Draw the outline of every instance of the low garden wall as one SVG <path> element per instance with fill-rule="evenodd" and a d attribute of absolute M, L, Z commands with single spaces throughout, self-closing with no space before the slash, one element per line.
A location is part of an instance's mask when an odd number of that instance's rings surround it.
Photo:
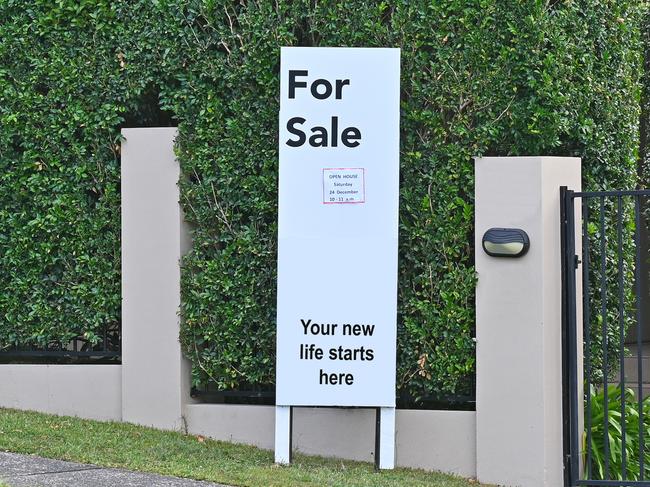
<path fill-rule="evenodd" d="M 38 365 L 22 364 L 16 365 L 2 364 L 0 368 L 0 407 L 30 410 L 61 415 L 76 416 L 89 419 L 121 421 L 122 417 L 122 386 L 120 365 Z"/>
<path fill-rule="evenodd" d="M 562 362 L 559 233 L 559 185 L 580 188 L 580 160 L 574 158 L 524 157 L 520 158 L 484 158 L 476 160 L 476 248 L 480 250 L 482 233 L 490 227 L 517 227 L 528 232 L 531 242 L 529 253 L 523 259 L 497 259 L 477 251 L 477 411 L 398 410 L 396 420 L 396 465 L 450 472 L 489 483 L 530 487 L 556 487 L 562 480 Z M 124 129 L 122 149 L 122 365 L 0 365 L 0 406 L 96 419 L 122 421 L 253 445 L 270 450 L 274 445 L 274 406 L 263 406 L 197 403 L 190 397 L 191 369 L 181 350 L 179 310 L 181 306 L 180 262 L 190 243 L 180 204 L 177 182 L 181 171 L 174 152 L 175 129 Z M 373 409 L 349 408 L 295 408 L 293 428 L 293 448 L 304 453 L 368 461 L 374 456 L 375 413 Z"/>
<path fill-rule="evenodd" d="M 122 365 L 0 365 L 0 407 L 30 410 L 59 415 L 67 415 L 90 419 L 117 421 L 123 421 L 122 385 Z M 448 472 L 468 477 L 476 476 L 476 413 L 471 411 L 442 411 L 398 410 L 396 429 L 396 461 L 398 466 L 421 468 Z M 374 453 L 374 409 L 354 409 L 296 408 L 293 443 L 296 450 L 308 454 L 327 456 L 372 462 Z M 274 442 L 274 406 L 263 406 L 204 404 L 184 404 L 180 418 L 182 427 L 177 429 L 175 421 L 160 426 L 221 440 L 253 445 L 265 449 L 272 449 Z M 156 412 L 147 401 L 140 406 L 152 412 L 150 419 L 136 422 L 146 425 L 155 424 Z M 189 398 L 189 391 L 185 391 L 185 397 Z M 132 410 L 135 404 L 126 407 Z"/>

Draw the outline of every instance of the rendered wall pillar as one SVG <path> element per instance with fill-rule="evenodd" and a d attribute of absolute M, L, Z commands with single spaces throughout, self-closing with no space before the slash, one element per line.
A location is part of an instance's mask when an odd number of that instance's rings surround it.
<path fill-rule="evenodd" d="M 181 429 L 183 425 L 183 405 L 189 398 L 190 379 L 189 364 L 182 356 L 179 341 L 180 272 L 179 261 L 189 242 L 180 209 L 178 188 L 179 166 L 172 151 L 176 128 L 140 128 L 123 130 L 121 173 L 122 208 L 122 412 L 124 421 L 166 429 Z"/>
<path fill-rule="evenodd" d="M 476 186 L 475 200 L 476 210 L 476 267 L 478 278 L 476 299 L 477 377 L 477 478 L 484 483 L 525 487 L 557 487 L 563 485 L 561 293 L 560 226 L 560 185 L 578 191 L 581 186 L 580 160 L 576 158 L 544 157 L 478 158 L 475 164 Z M 481 240 L 484 232 L 492 227 L 521 228 L 529 234 L 530 251 L 520 259 L 489 257 L 482 249 Z M 579 231 L 576 235 L 580 249 Z"/>

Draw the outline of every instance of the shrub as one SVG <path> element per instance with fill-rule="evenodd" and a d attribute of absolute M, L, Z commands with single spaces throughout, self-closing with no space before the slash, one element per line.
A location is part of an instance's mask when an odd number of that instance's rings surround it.
<path fill-rule="evenodd" d="M 609 385 L 607 390 L 608 406 L 607 414 L 605 414 L 605 396 L 604 389 L 598 390 L 591 384 L 589 392 L 590 397 L 591 425 L 590 431 L 591 445 L 591 480 L 637 480 L 650 477 L 650 451 L 644 450 L 644 474 L 640 475 L 640 457 L 639 427 L 641 427 L 645 445 L 650 444 L 650 397 L 646 397 L 641 404 L 641 408 L 633 390 L 627 387 L 622 395 L 620 386 Z M 605 427 L 606 421 L 608 426 L 607 436 L 605 434 Z M 625 428 L 625 442 L 623 442 L 623 428 Z M 623 467 L 623 457 L 625 457 L 625 471 Z M 585 457 L 584 465 L 588 465 Z"/>
<path fill-rule="evenodd" d="M 484 0 L 365 2 L 316 2 L 306 1 L 248 2 L 181 0 L 19 2 L 6 0 L 0 8 L 0 347 L 63 340 L 80 333 L 93 339 L 103 324 L 119 322 L 119 127 L 179 123 L 178 156 L 182 166 L 181 201 L 193 229 L 194 247 L 182 263 L 182 345 L 194 364 L 194 383 L 229 388 L 273 386 L 274 369 L 278 74 L 280 45 L 402 47 L 400 241 L 397 387 L 403 396 L 472 392 L 474 371 L 473 157 L 479 155 L 577 155 L 583 157 L 586 188 L 634 187 L 639 107 L 639 4 L 631 1 L 527 2 Z"/>
<path fill-rule="evenodd" d="M 398 339 L 398 393 L 416 398 L 429 394 L 472 393 L 474 368 L 473 155 L 574 155 L 583 157 L 586 189 L 634 187 L 639 109 L 639 9 L 637 3 L 567 2 L 553 4 L 487 1 L 370 3 L 350 1 L 342 4 L 298 2 L 197 9 L 193 25 L 205 54 L 199 63 L 189 63 L 185 81 L 193 87 L 192 97 L 179 101 L 174 110 L 181 118 L 180 158 L 185 177 L 181 188 L 185 210 L 195 229 L 195 246 L 183 263 L 183 345 L 195 364 L 195 383 L 211 382 L 222 388 L 252 387 L 274 382 L 276 185 L 279 46 L 397 46 L 402 48 L 400 247 Z"/>
<path fill-rule="evenodd" d="M 54 341 L 67 341 L 77 335 L 85 336 L 90 343 L 97 342 L 104 325 L 118 324 L 120 319 L 120 266 L 119 163 L 118 144 L 119 126 L 123 119 L 124 105 L 119 96 L 122 88 L 114 50 L 110 20 L 114 13 L 107 2 L 97 2 L 93 9 L 70 10 L 72 4 L 45 6 L 46 2 L 34 2 L 27 7 L 24 2 L 4 1 L 0 6 L 0 349 L 29 345 L 44 346 Z M 92 14 L 107 22 L 93 25 Z"/>

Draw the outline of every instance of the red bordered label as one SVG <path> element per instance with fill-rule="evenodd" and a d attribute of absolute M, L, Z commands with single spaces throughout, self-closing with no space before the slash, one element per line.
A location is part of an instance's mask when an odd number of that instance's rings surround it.
<path fill-rule="evenodd" d="M 323 168 L 323 204 L 358 204 L 365 203 L 365 168 Z"/>

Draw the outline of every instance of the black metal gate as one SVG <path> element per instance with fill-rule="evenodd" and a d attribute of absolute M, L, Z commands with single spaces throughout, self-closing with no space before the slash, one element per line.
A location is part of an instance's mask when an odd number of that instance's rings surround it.
<path fill-rule="evenodd" d="M 647 226 L 650 191 L 575 192 L 561 187 L 561 205 L 564 375 L 563 380 L 565 486 L 650 486 L 650 334 L 648 330 L 649 313 L 644 309 L 648 304 L 648 230 Z"/>

